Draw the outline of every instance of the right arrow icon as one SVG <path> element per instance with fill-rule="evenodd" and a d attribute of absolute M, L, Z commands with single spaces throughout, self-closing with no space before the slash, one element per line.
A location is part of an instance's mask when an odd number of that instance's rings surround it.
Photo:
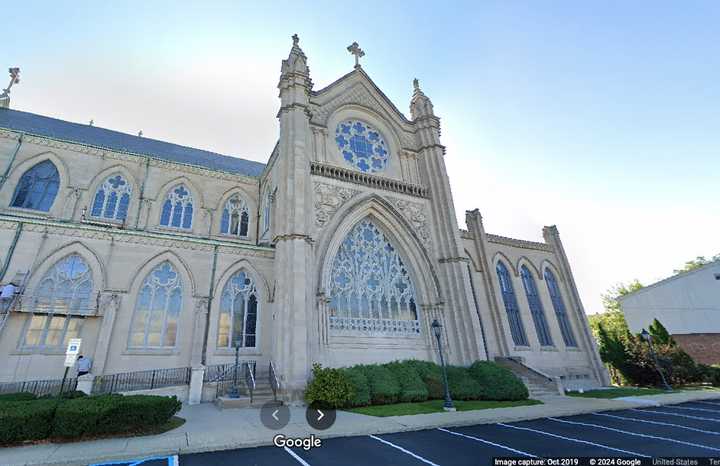
<path fill-rule="evenodd" d="M 320 414 L 319 415 L 317 419 L 319 421 L 325 416 L 324 413 L 320 410 L 318 410 L 316 411 Z"/>

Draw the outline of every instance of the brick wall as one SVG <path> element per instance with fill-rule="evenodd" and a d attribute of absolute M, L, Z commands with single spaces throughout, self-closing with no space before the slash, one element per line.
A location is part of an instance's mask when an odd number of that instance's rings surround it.
<path fill-rule="evenodd" d="M 685 350 L 697 363 L 712 364 L 720 364 L 720 333 L 704 333 L 700 334 L 678 334 L 672 335 L 673 338 L 683 350 Z"/>

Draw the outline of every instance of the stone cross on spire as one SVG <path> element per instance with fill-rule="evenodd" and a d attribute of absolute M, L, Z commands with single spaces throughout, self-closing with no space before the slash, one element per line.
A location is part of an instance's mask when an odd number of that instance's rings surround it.
<path fill-rule="evenodd" d="M 359 46 L 357 42 L 353 42 L 350 46 L 347 47 L 347 49 L 351 54 L 355 56 L 355 68 L 360 68 L 359 58 L 364 57 L 365 53 Z"/>
<path fill-rule="evenodd" d="M 0 107 L 7 108 L 9 107 L 10 95 L 9 97 L 10 91 L 13 85 L 19 83 L 19 75 L 20 71 L 19 67 L 9 67 L 10 81 L 8 86 L 0 95 Z"/>

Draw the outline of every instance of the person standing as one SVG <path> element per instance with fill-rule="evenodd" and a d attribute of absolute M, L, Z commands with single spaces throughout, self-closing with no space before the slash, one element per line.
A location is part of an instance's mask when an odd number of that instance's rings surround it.
<path fill-rule="evenodd" d="M 8 311 L 17 291 L 17 288 L 15 284 L 10 282 L 3 286 L 0 292 L 0 306 L 2 307 L 2 311 Z"/>
<path fill-rule="evenodd" d="M 88 374 L 90 371 L 92 366 L 92 362 L 90 358 L 86 358 L 82 355 L 79 355 L 77 362 L 78 377 Z"/>

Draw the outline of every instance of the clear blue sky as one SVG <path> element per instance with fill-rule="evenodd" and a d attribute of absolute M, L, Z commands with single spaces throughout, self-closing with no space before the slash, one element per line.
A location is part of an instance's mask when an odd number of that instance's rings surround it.
<path fill-rule="evenodd" d="M 21 82 L 13 91 L 12 108 L 54 116 L 134 133 L 141 129 L 146 136 L 265 161 L 277 137 L 277 82 L 281 59 L 287 57 L 292 33 L 299 33 L 317 90 L 352 69 L 353 60 L 344 47 L 356 40 L 367 53 L 362 66 L 402 111 L 407 111 L 414 76 L 418 78 L 442 120 L 447 163 L 461 227 L 466 209 L 480 208 L 489 232 L 538 241 L 542 225 L 557 224 L 574 268 L 579 287 L 589 313 L 600 310 L 600 294 L 615 283 L 636 278 L 648 283 L 668 275 L 689 258 L 720 253 L 720 1 L 599 1 L 349 2 L 302 3 L 176 2 L 36 2 L 30 1 L 5 4 L 1 66 L 21 66 Z"/>

